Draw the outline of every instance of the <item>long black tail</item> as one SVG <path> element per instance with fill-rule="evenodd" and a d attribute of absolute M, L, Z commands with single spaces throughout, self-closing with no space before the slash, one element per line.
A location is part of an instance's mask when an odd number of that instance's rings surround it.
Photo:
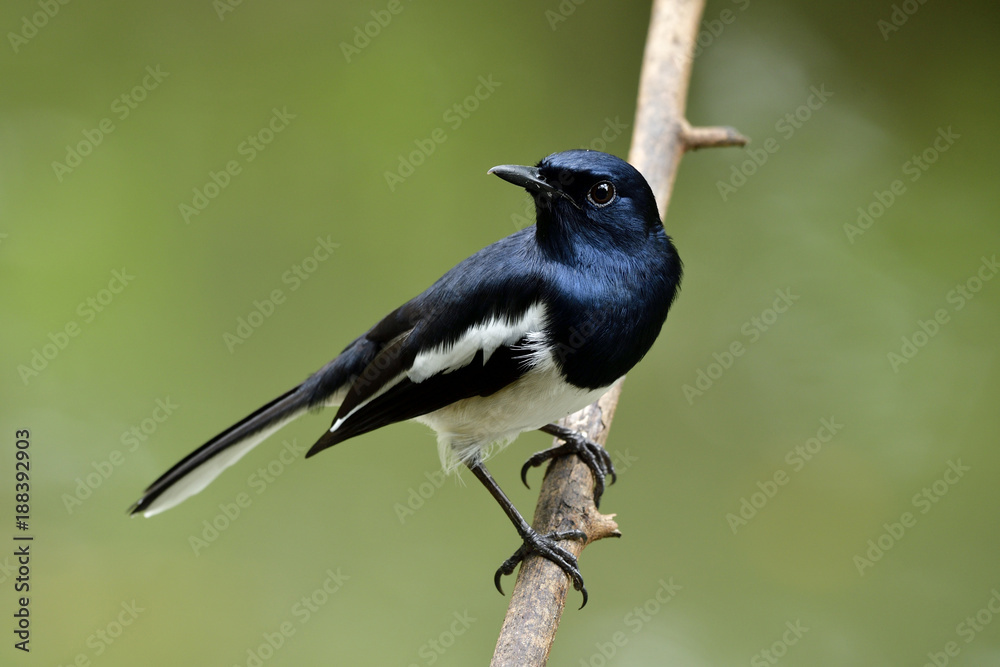
<path fill-rule="evenodd" d="M 216 436 L 181 460 L 151 484 L 129 511 L 131 515 L 140 514 L 150 517 L 172 507 L 202 490 L 224 470 L 234 464 L 255 446 L 310 407 L 311 392 L 307 391 L 305 383 L 272 401 Z"/>
<path fill-rule="evenodd" d="M 342 401 L 348 387 L 378 353 L 379 344 L 365 335 L 355 340 L 339 355 L 305 380 L 302 384 L 272 401 L 216 436 L 181 460 L 151 484 L 128 512 L 133 515 L 138 514 L 150 517 L 172 507 L 202 490 L 224 470 L 234 464 L 258 444 L 292 420 L 311 408 L 323 405 L 337 405 Z"/>

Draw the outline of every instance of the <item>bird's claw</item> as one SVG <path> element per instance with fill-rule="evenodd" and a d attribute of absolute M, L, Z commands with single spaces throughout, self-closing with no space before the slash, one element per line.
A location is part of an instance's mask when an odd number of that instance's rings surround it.
<path fill-rule="evenodd" d="M 575 590 L 580 591 L 583 597 L 582 609 L 588 601 L 588 594 L 578 567 L 576 557 L 555 542 L 562 540 L 573 539 L 586 540 L 586 534 L 578 530 L 555 532 L 543 535 L 533 530 L 524 537 L 524 543 L 497 570 L 494 577 L 495 586 L 500 593 L 504 594 L 501 584 L 502 576 L 512 574 L 518 565 L 531 553 L 535 553 L 547 559 L 555 564 L 571 579 Z"/>
<path fill-rule="evenodd" d="M 527 475 L 530 468 L 540 466 L 546 461 L 562 455 L 576 454 L 590 469 L 594 478 L 594 504 L 598 508 L 605 489 L 605 476 L 610 475 L 612 484 L 617 481 L 617 475 L 610 455 L 606 449 L 597 443 L 590 440 L 580 433 L 568 430 L 558 433 L 555 437 L 563 440 L 564 444 L 538 452 L 529 457 L 522 467 L 521 472 L 521 480 L 528 488 Z"/>

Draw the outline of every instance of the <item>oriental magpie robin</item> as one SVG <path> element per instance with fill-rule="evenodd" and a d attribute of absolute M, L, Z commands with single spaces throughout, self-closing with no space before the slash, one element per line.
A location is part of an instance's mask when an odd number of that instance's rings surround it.
<path fill-rule="evenodd" d="M 409 418 L 427 424 L 437 432 L 441 461 L 448 472 L 464 463 L 487 488 L 514 524 L 524 543 L 495 573 L 495 587 L 531 551 L 558 564 L 588 600 L 575 557 L 557 544 L 558 540 L 584 538 L 579 531 L 541 535 L 531 528 L 484 467 L 484 460 L 525 431 L 538 429 L 564 440 L 566 444 L 534 455 L 521 472 L 558 454 L 577 453 L 595 475 L 595 504 L 599 502 L 606 474 L 615 475 L 607 451 L 579 434 L 551 423 L 593 402 L 647 353 L 660 331 L 681 281 L 681 262 L 661 222 L 652 191 L 638 170 L 619 158 L 596 151 L 572 150 L 548 156 L 534 167 L 502 165 L 488 172 L 523 188 L 535 199 L 536 223 L 480 250 L 453 268 L 429 288 L 388 315 L 302 383 L 208 441 L 153 482 L 130 510 L 131 514 L 156 515 L 195 494 L 267 437 L 308 409 L 339 405 L 331 427 L 308 451 L 307 457 L 348 439 Z"/>

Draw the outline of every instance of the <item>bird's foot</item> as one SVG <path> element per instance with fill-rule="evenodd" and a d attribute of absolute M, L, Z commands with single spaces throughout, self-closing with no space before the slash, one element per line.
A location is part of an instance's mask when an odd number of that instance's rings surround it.
<path fill-rule="evenodd" d="M 524 484 L 528 487 L 527 474 L 530 468 L 539 466 L 546 461 L 562 455 L 576 454 L 590 469 L 594 478 L 594 504 L 598 508 L 605 489 L 605 477 L 610 474 L 612 484 L 618 479 L 610 455 L 606 449 L 599 444 L 590 440 L 580 433 L 554 424 L 539 429 L 562 440 L 565 444 L 535 453 L 522 465 L 521 478 Z"/>
<path fill-rule="evenodd" d="M 574 589 L 581 592 L 583 597 L 581 609 L 587 604 L 588 596 L 575 556 L 557 544 L 557 541 L 571 539 L 586 540 L 586 534 L 577 530 L 561 532 L 555 532 L 543 535 L 530 528 L 524 537 L 523 544 L 497 570 L 494 578 L 495 586 L 500 593 L 504 594 L 501 584 L 502 576 L 512 574 L 519 563 L 523 561 L 528 554 L 535 553 L 551 561 L 564 571 L 573 583 Z"/>

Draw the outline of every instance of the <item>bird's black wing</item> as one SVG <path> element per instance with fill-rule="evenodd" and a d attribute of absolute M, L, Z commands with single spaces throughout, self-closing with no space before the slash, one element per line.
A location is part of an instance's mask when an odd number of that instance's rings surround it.
<path fill-rule="evenodd" d="M 459 264 L 423 293 L 389 315 L 364 336 L 384 342 L 378 354 L 360 372 L 349 387 L 330 430 L 309 450 L 307 457 L 347 439 L 384 426 L 430 413 L 467 397 L 490 395 L 520 378 L 526 371 L 526 335 L 542 331 L 544 311 L 542 300 L 544 280 L 532 261 L 530 228 L 492 244 Z"/>

